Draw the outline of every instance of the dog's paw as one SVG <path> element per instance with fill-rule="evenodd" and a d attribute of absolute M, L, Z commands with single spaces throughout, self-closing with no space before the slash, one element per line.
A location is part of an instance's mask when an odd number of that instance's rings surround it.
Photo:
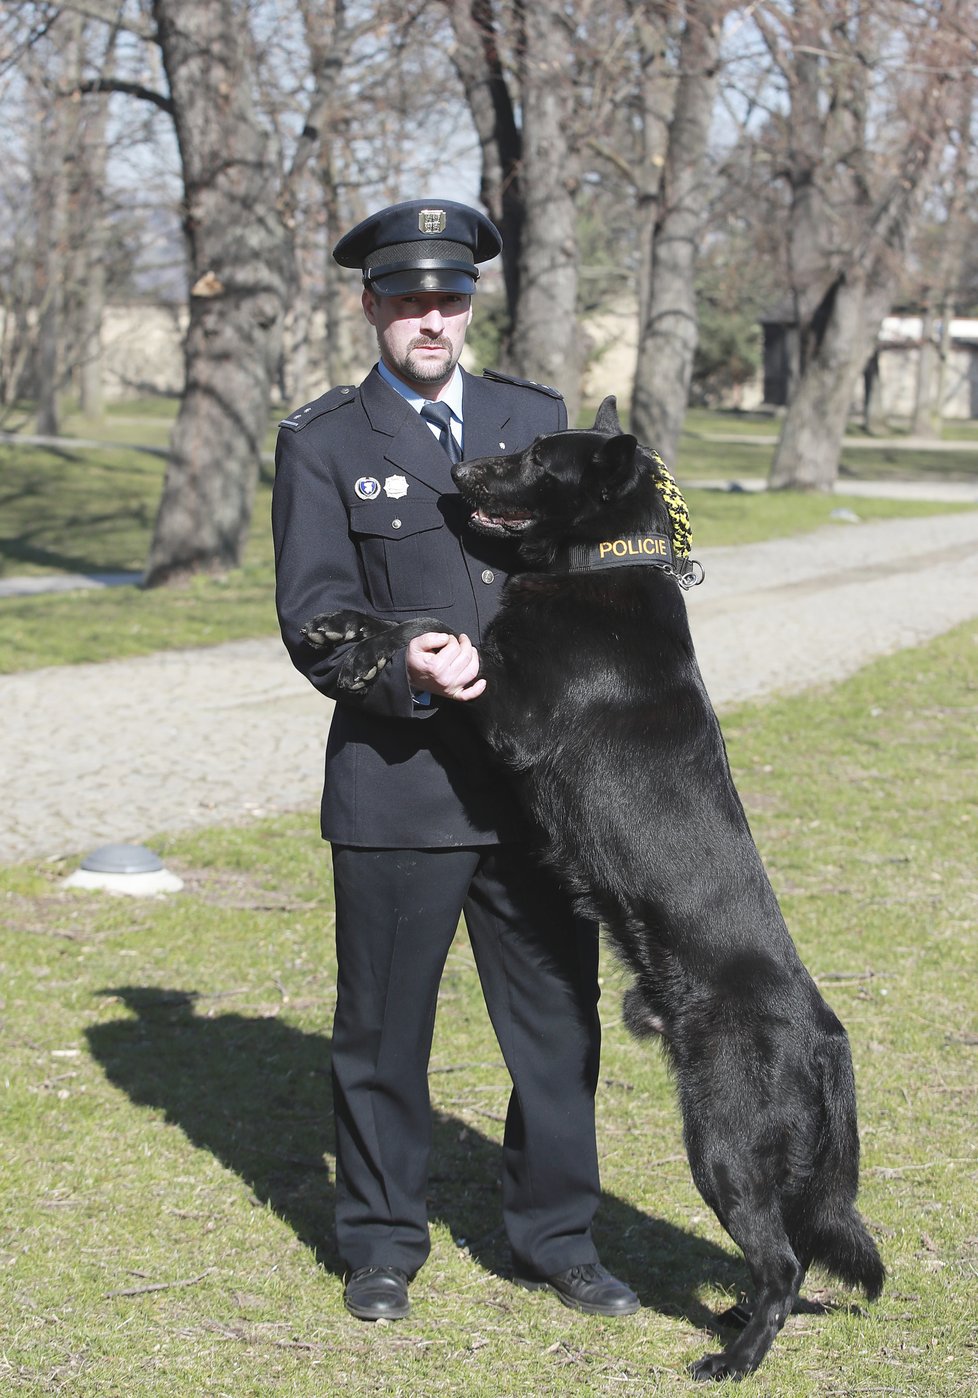
<path fill-rule="evenodd" d="M 344 658 L 337 677 L 337 687 L 344 693 L 353 697 L 362 697 L 388 663 L 390 656 L 387 652 L 363 642 L 358 645 Z"/>
<path fill-rule="evenodd" d="M 309 643 L 319 649 L 330 649 L 340 644 L 359 641 L 369 634 L 370 618 L 354 610 L 343 610 L 334 612 L 318 614 L 301 628 L 301 633 Z"/>
<path fill-rule="evenodd" d="M 698 1381 L 717 1381 L 730 1378 L 736 1380 L 742 1379 L 745 1375 L 737 1366 L 730 1363 L 728 1356 L 724 1352 L 705 1355 L 699 1360 L 689 1366 L 689 1371 L 692 1378 Z"/>

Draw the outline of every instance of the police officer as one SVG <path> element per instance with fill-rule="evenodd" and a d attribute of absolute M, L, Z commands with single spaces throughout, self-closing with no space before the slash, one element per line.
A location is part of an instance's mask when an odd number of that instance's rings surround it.
<path fill-rule="evenodd" d="M 336 387 L 283 421 L 279 432 L 273 505 L 278 610 L 284 641 L 297 668 L 336 703 L 327 744 L 321 830 L 333 849 L 338 970 L 332 1061 L 337 1153 L 336 1240 L 346 1268 L 345 1306 L 363 1320 L 403 1317 L 409 1310 L 408 1285 L 430 1251 L 425 1199 L 431 1131 L 427 1076 L 438 986 L 460 915 L 463 911 L 487 1006 L 513 1085 L 503 1139 L 503 1213 L 517 1281 L 532 1288 L 549 1287 L 572 1307 L 607 1316 L 636 1311 L 638 1297 L 600 1265 L 590 1231 L 599 1196 L 593 1108 L 599 1049 L 596 929 L 579 918 L 536 864 L 512 796 L 473 735 L 465 710 L 483 691 L 477 646 L 515 559 L 506 543 L 466 528 L 468 512 L 450 477 L 453 460 L 521 448 L 538 435 L 567 425 L 559 392 L 496 373 L 473 377 L 459 366 L 481 264 L 500 253 L 499 232 L 479 211 L 451 201 L 431 198 L 384 207 L 341 238 L 332 254 L 341 265 L 362 271 L 362 310 L 378 336 L 379 361 L 358 387 Z M 434 613 L 460 635 L 429 633 L 399 651 L 363 699 L 349 701 L 335 691 L 339 655 L 324 656 L 305 642 L 300 627 L 317 613 L 350 607 L 393 620 Z"/>

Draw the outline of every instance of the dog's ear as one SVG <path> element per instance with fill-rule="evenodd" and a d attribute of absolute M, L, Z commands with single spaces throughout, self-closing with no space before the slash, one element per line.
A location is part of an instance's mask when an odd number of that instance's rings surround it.
<path fill-rule="evenodd" d="M 622 430 L 616 407 L 616 397 L 612 395 L 604 398 L 597 411 L 593 430 L 610 435 L 620 434 Z"/>
<path fill-rule="evenodd" d="M 618 433 L 600 446 L 595 459 L 598 470 L 597 479 L 600 489 L 601 500 L 606 503 L 620 499 L 637 483 L 642 474 L 642 464 L 637 451 L 637 439 L 631 434 Z"/>

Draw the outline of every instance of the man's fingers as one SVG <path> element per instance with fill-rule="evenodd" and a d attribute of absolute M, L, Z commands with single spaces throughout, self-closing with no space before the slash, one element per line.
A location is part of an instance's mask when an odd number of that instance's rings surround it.
<path fill-rule="evenodd" d="M 413 685 L 440 696 L 452 698 L 477 698 L 485 685 L 473 690 L 479 675 L 479 655 L 469 638 L 463 634 L 457 637 L 440 633 L 427 633 L 411 641 L 408 648 L 408 672 Z"/>

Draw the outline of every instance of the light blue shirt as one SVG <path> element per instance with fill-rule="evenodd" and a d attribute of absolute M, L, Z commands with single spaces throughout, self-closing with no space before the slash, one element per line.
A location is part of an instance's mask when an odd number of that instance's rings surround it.
<path fill-rule="evenodd" d="M 456 366 L 451 379 L 445 389 L 440 395 L 439 401 L 446 403 L 452 412 L 451 427 L 452 435 L 461 450 L 463 443 L 463 428 L 462 405 L 463 381 L 460 369 Z M 420 416 L 421 409 L 429 400 L 397 378 L 381 360 L 376 366 L 380 375 Z M 440 439 L 440 432 L 437 424 L 425 420 L 436 440 Z"/>

